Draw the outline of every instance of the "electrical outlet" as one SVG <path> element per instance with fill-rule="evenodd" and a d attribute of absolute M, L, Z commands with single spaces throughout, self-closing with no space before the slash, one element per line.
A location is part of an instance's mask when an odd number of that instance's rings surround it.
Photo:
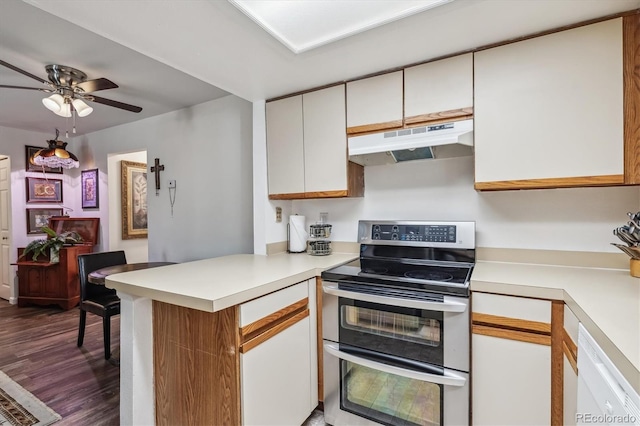
<path fill-rule="evenodd" d="M 276 207 L 276 223 L 281 223 L 282 221 L 282 208 L 280 207 Z"/>
<path fill-rule="evenodd" d="M 168 183 L 168 188 L 176 188 L 176 180 L 169 180 Z"/>

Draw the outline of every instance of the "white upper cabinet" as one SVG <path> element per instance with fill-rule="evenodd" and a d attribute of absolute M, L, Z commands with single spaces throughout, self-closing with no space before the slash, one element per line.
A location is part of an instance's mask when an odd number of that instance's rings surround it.
<path fill-rule="evenodd" d="M 266 103 L 267 158 L 268 164 L 268 184 L 269 194 L 287 194 L 304 192 L 304 163 L 303 130 L 302 95 Z"/>
<path fill-rule="evenodd" d="M 338 197 L 356 197 L 364 195 L 364 167 L 348 161 L 346 126 L 345 84 L 338 85 L 266 103 L 266 114 L 269 199 L 331 198 Z"/>
<path fill-rule="evenodd" d="M 342 190 L 347 189 L 347 145 L 346 130 L 345 93 L 345 85 L 341 85 L 303 94 L 304 151 L 305 192 L 309 193 Z"/>
<path fill-rule="evenodd" d="M 465 54 L 404 69 L 404 108 L 405 124 L 418 123 L 450 118 L 469 117 L 473 112 L 473 53 Z"/>
<path fill-rule="evenodd" d="M 403 70 L 347 83 L 347 134 L 369 131 L 402 127 L 403 121 Z"/>
<path fill-rule="evenodd" d="M 474 55 L 475 177 L 476 189 L 505 189 L 622 184 L 624 180 L 623 47 L 622 18 L 618 18 L 480 51 Z"/>

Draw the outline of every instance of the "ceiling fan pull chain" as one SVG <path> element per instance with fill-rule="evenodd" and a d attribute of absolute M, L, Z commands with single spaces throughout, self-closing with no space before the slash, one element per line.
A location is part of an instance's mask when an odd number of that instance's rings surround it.
<path fill-rule="evenodd" d="M 74 107 L 73 109 L 72 115 L 73 117 L 73 126 L 72 133 L 75 134 L 76 134 L 76 128 L 75 124 L 76 118 L 76 111 Z"/>

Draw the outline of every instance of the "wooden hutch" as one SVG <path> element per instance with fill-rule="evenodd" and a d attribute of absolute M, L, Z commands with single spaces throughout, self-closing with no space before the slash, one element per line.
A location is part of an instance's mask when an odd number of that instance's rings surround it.
<path fill-rule="evenodd" d="M 84 218 L 54 217 L 49 220 L 49 227 L 57 233 L 75 231 L 83 237 L 83 243 L 74 245 L 65 246 L 59 250 L 59 263 L 50 263 L 48 257 L 42 257 L 37 261 L 32 261 L 29 255 L 17 261 L 19 283 L 18 306 L 22 307 L 30 304 L 41 305 L 59 305 L 63 310 L 68 310 L 78 305 L 80 298 L 80 290 L 77 259 L 78 255 L 93 252 L 94 246 L 98 242 L 99 226 L 99 218 Z M 25 248 L 18 248 L 18 259 L 22 254 Z"/>

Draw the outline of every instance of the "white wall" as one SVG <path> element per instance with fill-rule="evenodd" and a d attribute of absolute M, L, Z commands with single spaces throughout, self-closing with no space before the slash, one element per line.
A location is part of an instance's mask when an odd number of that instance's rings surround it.
<path fill-rule="evenodd" d="M 147 163 L 147 155 L 146 151 L 138 151 L 133 153 L 109 155 L 107 173 L 100 173 L 100 182 L 106 177 L 108 192 L 108 224 L 121 224 L 122 221 L 121 161 L 126 161 L 142 163 Z M 108 251 L 125 250 L 128 263 L 148 262 L 148 238 L 139 238 L 122 240 L 122 226 L 109 226 L 109 244 Z"/>
<path fill-rule="evenodd" d="M 575 251 L 618 252 L 610 243 L 619 241 L 612 234 L 613 229 L 626 223 L 628 211 L 638 211 L 640 204 L 640 191 L 636 187 L 588 188 L 515 191 L 480 193 L 473 189 L 473 157 L 450 159 L 414 161 L 395 165 L 369 166 L 365 168 L 365 197 L 357 199 L 313 200 L 301 200 L 292 202 L 292 211 L 306 216 L 308 225 L 318 220 L 320 212 L 329 212 L 329 221 L 333 226 L 332 240 L 356 242 L 357 220 L 364 219 L 468 220 L 477 221 L 477 247 L 494 247 L 568 250 Z M 286 240 L 286 231 L 267 218 L 267 244 Z M 275 206 L 280 202 L 266 202 Z"/>
<path fill-rule="evenodd" d="M 252 108 L 250 103 L 234 96 L 228 96 L 220 99 L 177 111 L 93 133 L 79 138 L 82 157 L 93 159 L 100 170 L 107 170 L 107 155 L 114 153 L 122 153 L 146 150 L 148 168 L 156 157 L 166 168 L 161 174 L 161 189 L 156 197 L 153 173 L 149 172 L 148 203 L 148 257 L 150 261 L 171 261 L 180 262 L 236 253 L 253 253 L 252 150 Z M 105 240 L 109 240 L 108 208 L 102 208 L 104 197 L 100 197 L 100 213 Z M 172 215 L 167 183 L 171 178 L 178 182 Z M 107 194 L 106 188 L 100 187 L 101 194 Z M 105 241 L 105 247 L 110 247 L 110 241 Z"/>

